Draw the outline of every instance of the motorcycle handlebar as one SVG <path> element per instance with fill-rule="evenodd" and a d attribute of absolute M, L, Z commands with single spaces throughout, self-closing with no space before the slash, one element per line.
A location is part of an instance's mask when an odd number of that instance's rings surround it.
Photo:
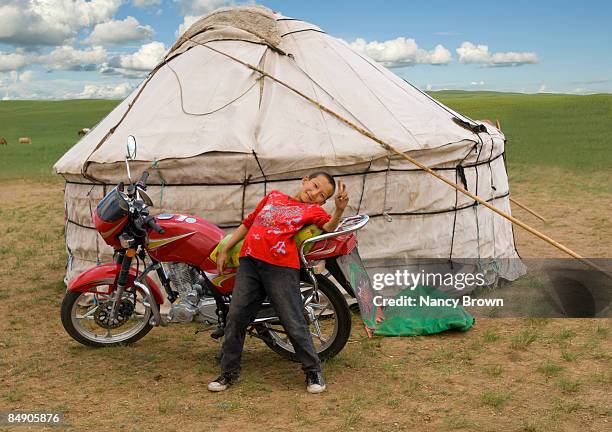
<path fill-rule="evenodd" d="M 155 222 L 154 218 L 149 216 L 146 221 L 146 224 L 154 230 L 160 234 L 164 234 L 165 232 L 166 231 Z"/>
<path fill-rule="evenodd" d="M 144 170 L 142 174 L 140 179 L 138 180 L 137 185 L 138 186 L 146 190 L 146 182 L 149 176 L 149 175 L 148 171 Z"/>

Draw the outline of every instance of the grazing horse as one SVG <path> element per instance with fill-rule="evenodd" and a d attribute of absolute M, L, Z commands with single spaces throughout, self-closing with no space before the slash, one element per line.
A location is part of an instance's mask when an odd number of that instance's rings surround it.
<path fill-rule="evenodd" d="M 7 142 L 5 138 L 1 137 L 0 138 L 0 145 L 5 145 L 6 147 L 7 143 Z"/>
<path fill-rule="evenodd" d="M 19 143 L 22 144 L 31 144 L 32 142 L 31 138 L 29 137 L 20 137 L 19 139 Z"/>

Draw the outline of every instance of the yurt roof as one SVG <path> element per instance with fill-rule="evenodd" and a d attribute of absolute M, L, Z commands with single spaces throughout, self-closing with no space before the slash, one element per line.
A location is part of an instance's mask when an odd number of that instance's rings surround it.
<path fill-rule="evenodd" d="M 353 50 L 343 41 L 331 36 L 312 24 L 283 16 L 261 7 L 237 7 L 218 10 L 202 18 L 190 27 L 171 48 L 165 58 L 131 94 L 56 163 L 55 170 L 61 174 L 86 174 L 93 164 L 117 164 L 124 160 L 126 136 L 134 135 L 138 142 L 138 160 L 145 161 L 181 160 L 206 155 L 229 155 L 241 154 L 257 157 L 257 163 L 272 174 L 312 168 L 353 166 L 384 157 L 388 154 L 381 146 L 323 111 L 290 88 L 294 89 L 399 149 L 408 152 L 438 151 L 427 162 L 436 165 L 458 159 L 478 137 L 468 128 L 462 127 L 454 119 L 469 120 L 434 100 L 379 64 Z M 277 80 L 265 77 L 245 64 L 264 71 Z M 189 175 L 198 176 L 200 169 Z"/>

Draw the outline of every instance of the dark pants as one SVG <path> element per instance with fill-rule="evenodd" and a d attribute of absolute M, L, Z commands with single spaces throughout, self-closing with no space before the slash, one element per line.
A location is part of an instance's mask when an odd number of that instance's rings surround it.
<path fill-rule="evenodd" d="M 221 369 L 222 373 L 231 373 L 238 374 L 240 370 L 240 361 L 247 327 L 256 316 L 262 303 L 266 296 L 274 308 L 292 344 L 305 372 L 321 370 L 320 361 L 313 345 L 310 331 L 303 314 L 304 309 L 299 286 L 300 270 L 273 265 L 251 257 L 242 257 L 240 261 L 225 328 L 222 350 Z"/>

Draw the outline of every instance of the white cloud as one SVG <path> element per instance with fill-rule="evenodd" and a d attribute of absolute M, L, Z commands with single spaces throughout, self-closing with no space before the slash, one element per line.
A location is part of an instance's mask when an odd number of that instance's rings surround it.
<path fill-rule="evenodd" d="M 437 45 L 432 51 L 428 51 L 419 47 L 414 39 L 410 38 L 399 37 L 395 39 L 382 42 L 374 41 L 368 43 L 364 39 L 360 38 L 349 44 L 353 49 L 372 58 L 387 67 L 395 67 L 412 66 L 418 64 L 425 64 L 440 65 L 447 64 L 453 59 L 450 51 L 441 45 Z"/>
<path fill-rule="evenodd" d="M 175 35 L 177 38 L 180 36 L 199 19 L 202 17 L 198 16 L 188 15 L 184 17 L 184 21 L 183 22 L 179 27 Z"/>
<path fill-rule="evenodd" d="M 547 85 L 545 84 L 543 84 L 539 87 L 538 92 L 539 93 L 545 93 L 547 89 Z"/>
<path fill-rule="evenodd" d="M 482 81 L 473 81 L 469 84 L 472 86 L 484 86 L 485 84 L 485 82 L 481 80 Z"/>
<path fill-rule="evenodd" d="M 18 53 L 6 53 L 0 52 L 0 72 L 4 72 L 13 71 L 23 67 L 31 63 L 31 58 L 25 55 Z"/>
<path fill-rule="evenodd" d="M 536 63 L 538 62 L 537 54 L 533 52 L 506 52 L 490 53 L 487 45 L 482 44 L 476 45 L 465 40 L 456 50 L 458 57 L 458 62 L 466 64 L 473 63 L 493 67 L 518 66 L 525 64 Z"/>
<path fill-rule="evenodd" d="M 132 3 L 135 7 L 140 8 L 148 8 L 154 6 L 160 5 L 162 2 L 162 0 L 132 0 Z"/>
<path fill-rule="evenodd" d="M 31 70 L 27 70 L 18 75 L 19 82 L 20 81 L 25 83 L 30 82 L 34 79 L 35 75 L 35 72 Z"/>
<path fill-rule="evenodd" d="M 40 45 L 59 45 L 75 37 L 80 29 L 88 28 L 102 22 L 107 21 L 113 17 L 124 0 L 3 0 L 3 4 L 0 8 L 0 43 L 4 43 L 23 46 Z"/>
<path fill-rule="evenodd" d="M 38 80 L 35 76 L 31 76 L 31 81 L 26 81 L 22 80 L 22 75 L 27 72 L 20 74 L 15 72 L 7 73 L 0 73 L 0 98 L 13 99 L 34 99 L 57 100 L 91 98 L 107 98 L 120 99 L 126 97 L 137 85 L 137 83 L 130 84 L 124 80 L 116 80 L 110 77 L 103 83 L 96 81 L 83 81 L 71 79 L 49 79 L 48 77 Z"/>
<path fill-rule="evenodd" d="M 129 83 L 125 82 L 114 85 L 97 85 L 93 84 L 85 85 L 83 91 L 74 96 L 80 99 L 122 99 L 132 92 L 135 86 Z"/>
<path fill-rule="evenodd" d="M 70 46 L 59 46 L 48 54 L 39 57 L 37 62 L 42 64 L 50 70 L 94 71 L 98 66 L 104 63 L 107 59 L 108 55 L 106 51 L 103 47 L 98 46 L 84 50 L 78 50 Z"/>
<path fill-rule="evenodd" d="M 147 25 L 141 25 L 136 18 L 129 16 L 123 20 L 113 20 L 96 25 L 90 35 L 85 42 L 97 45 L 105 45 L 122 44 L 149 39 L 154 33 L 153 28 Z"/>
<path fill-rule="evenodd" d="M 163 58 L 166 53 L 166 49 L 163 43 L 159 42 L 152 42 L 142 46 L 136 53 L 130 54 L 126 54 L 115 57 L 110 60 L 107 66 L 109 68 L 102 72 L 108 74 L 118 70 L 119 73 L 127 71 L 136 71 L 147 72 L 153 69 Z"/>

